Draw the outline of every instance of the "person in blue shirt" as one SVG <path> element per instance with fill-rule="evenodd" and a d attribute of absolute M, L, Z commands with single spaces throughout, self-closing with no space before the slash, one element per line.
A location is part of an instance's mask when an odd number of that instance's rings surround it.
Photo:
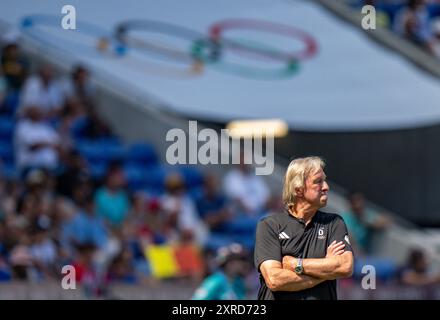
<path fill-rule="evenodd" d="M 245 282 L 245 278 L 250 270 L 249 256 L 242 245 L 234 243 L 229 245 L 221 247 L 217 250 L 216 262 L 218 270 L 206 278 L 193 294 L 192 300 L 242 300 L 247 298 L 247 292 Z"/>
<path fill-rule="evenodd" d="M 109 235 L 108 230 L 104 222 L 103 218 L 96 215 L 93 196 L 89 195 L 84 199 L 80 209 L 71 219 L 61 224 L 61 242 L 65 249 L 72 253 L 74 247 L 79 244 L 90 243 L 100 249 L 105 248 L 109 239 Z"/>
<path fill-rule="evenodd" d="M 390 226 L 392 222 L 390 217 L 378 213 L 369 209 L 365 205 L 365 199 L 362 193 L 358 192 L 354 192 L 349 195 L 350 210 L 342 213 L 341 215 L 354 242 L 353 244 L 356 248 L 359 255 L 371 254 L 372 248 L 372 242 L 373 236 L 382 230 L 384 230 Z"/>
<path fill-rule="evenodd" d="M 95 194 L 95 202 L 97 214 L 102 217 L 113 227 L 119 228 L 127 217 L 130 207 L 130 201 L 128 195 L 124 189 L 125 181 L 125 177 L 122 169 L 119 164 L 112 164 L 108 172 L 105 185 L 97 190 Z"/>
<path fill-rule="evenodd" d="M 234 218 L 233 213 L 229 207 L 226 197 L 217 187 L 217 178 L 212 174 L 207 174 L 204 179 L 203 186 L 203 191 L 196 201 L 198 212 L 200 216 L 209 227 L 211 231 L 218 232 L 223 232 L 227 226 L 228 223 Z"/>

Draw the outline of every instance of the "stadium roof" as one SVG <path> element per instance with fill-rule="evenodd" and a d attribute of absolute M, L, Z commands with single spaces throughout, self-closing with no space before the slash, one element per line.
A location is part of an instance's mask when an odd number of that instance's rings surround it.
<path fill-rule="evenodd" d="M 105 72 L 125 82 L 143 94 L 151 95 L 173 110 L 193 116 L 219 121 L 250 118 L 280 118 L 286 120 L 290 127 L 298 130 L 325 131 L 358 131 L 417 127 L 440 122 L 440 82 L 418 69 L 398 55 L 369 40 L 362 32 L 341 21 L 314 3 L 296 0 L 223 0 L 219 1 L 191 0 L 179 1 L 175 0 L 147 1 L 132 0 L 92 1 L 68 1 L 76 8 L 77 30 L 65 30 L 61 28 L 61 4 L 57 1 L 16 0 L 0 10 L 0 19 L 19 26 L 24 16 L 30 16 L 21 27 L 26 36 L 48 47 L 53 47 L 65 56 L 66 51 L 93 66 L 93 73 Z M 95 49 L 102 32 L 111 33 L 119 29 L 119 40 L 124 40 L 125 46 L 117 42 L 98 42 L 104 54 L 97 53 Z M 37 14 L 56 15 L 58 20 L 49 17 L 31 16 Z"/>

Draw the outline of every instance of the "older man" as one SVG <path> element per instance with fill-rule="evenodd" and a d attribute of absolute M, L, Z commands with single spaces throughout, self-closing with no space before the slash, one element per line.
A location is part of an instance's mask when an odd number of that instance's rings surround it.
<path fill-rule="evenodd" d="M 290 164 L 285 175 L 283 194 L 283 200 L 286 207 L 285 212 L 266 217 L 259 222 L 256 233 L 255 256 L 255 264 L 260 273 L 260 287 L 258 298 L 263 300 L 282 299 L 337 299 L 336 279 L 351 276 L 353 268 L 353 255 L 349 240 L 346 226 L 342 218 L 336 214 L 325 213 L 318 210 L 327 204 L 329 186 L 326 181 L 326 176 L 324 172 L 325 161 L 317 157 L 308 157 L 293 160 Z"/>

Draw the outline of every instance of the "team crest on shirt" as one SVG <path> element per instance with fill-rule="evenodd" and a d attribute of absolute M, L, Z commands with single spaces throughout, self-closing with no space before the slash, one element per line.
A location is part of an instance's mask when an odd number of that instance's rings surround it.
<path fill-rule="evenodd" d="M 324 227 L 320 227 L 318 230 L 318 239 L 322 240 L 326 238 L 324 230 Z"/>

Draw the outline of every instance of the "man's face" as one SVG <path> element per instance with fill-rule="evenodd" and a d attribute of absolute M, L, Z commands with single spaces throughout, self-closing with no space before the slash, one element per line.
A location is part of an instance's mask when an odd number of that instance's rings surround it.
<path fill-rule="evenodd" d="M 326 181 L 326 176 L 323 170 L 319 168 L 319 170 L 311 173 L 308 176 L 305 183 L 305 188 L 303 196 L 306 201 L 313 207 L 320 208 L 326 206 L 328 198 L 328 194 L 329 187 Z"/>

